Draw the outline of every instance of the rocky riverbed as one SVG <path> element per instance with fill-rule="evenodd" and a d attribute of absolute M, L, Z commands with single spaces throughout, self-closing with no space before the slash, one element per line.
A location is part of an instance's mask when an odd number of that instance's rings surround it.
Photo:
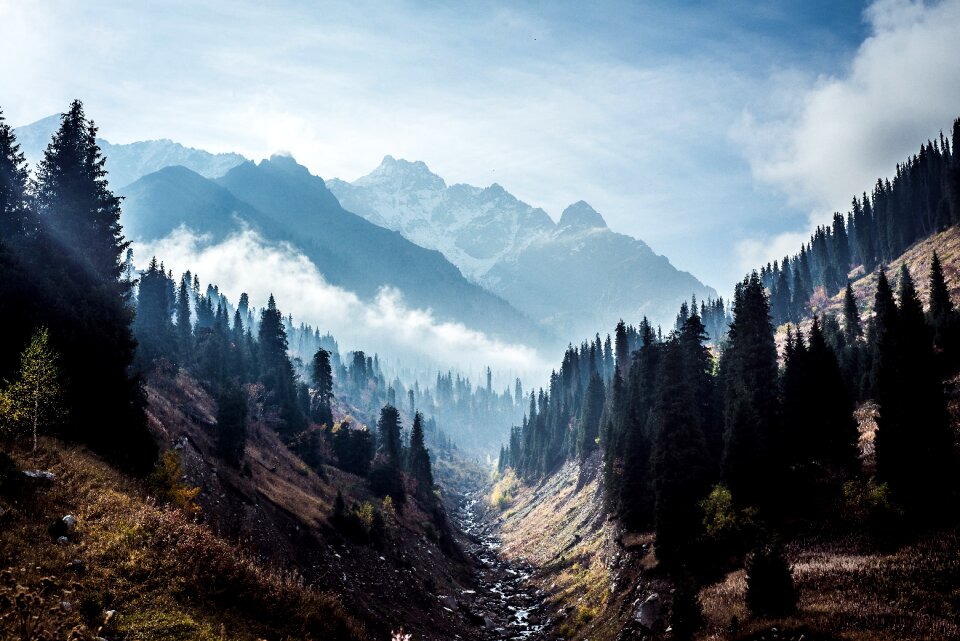
<path fill-rule="evenodd" d="M 477 568 L 474 589 L 467 590 L 455 597 L 446 597 L 443 607 L 465 611 L 477 625 L 476 639 L 504 641 L 544 641 L 557 638 L 549 632 L 548 617 L 544 605 L 546 594 L 530 582 L 534 567 L 504 558 L 500 553 L 501 543 L 494 525 L 485 519 L 481 491 L 462 495 L 453 516 L 468 539 L 466 551 L 473 559 Z"/>

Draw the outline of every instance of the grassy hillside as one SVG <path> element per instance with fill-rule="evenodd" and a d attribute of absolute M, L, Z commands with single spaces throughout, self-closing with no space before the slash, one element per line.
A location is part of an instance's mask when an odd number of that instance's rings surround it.
<path fill-rule="evenodd" d="M 13 459 L 21 469 L 42 469 L 56 475 L 51 484 L 34 484 L 2 499 L 3 526 L 0 530 L 0 564 L 10 572 L 4 579 L 3 598 L 11 598 L 22 586 L 38 597 L 15 608 L 15 616 L 38 617 L 41 624 L 51 628 L 61 625 L 83 631 L 81 638 L 93 635 L 113 611 L 107 624 L 110 635 L 129 639 L 261 639 L 311 638 L 368 639 L 358 622 L 347 614 L 337 596 L 309 587 L 300 575 L 266 561 L 221 538 L 179 509 L 157 506 L 142 483 L 126 478 L 87 450 L 45 439 L 37 453 L 13 451 Z M 59 544 L 48 528 L 67 514 L 75 516 L 78 523 L 65 544 Z M 12 619 L 6 617 L 0 627 L 3 638 L 16 638 Z"/>
<path fill-rule="evenodd" d="M 960 300 L 960 227 L 954 226 L 915 244 L 895 260 L 886 266 L 885 273 L 895 288 L 898 274 L 903 265 L 907 266 L 914 280 L 919 295 L 924 305 L 928 305 L 930 268 L 933 252 L 937 252 L 941 261 L 946 282 L 953 300 Z M 864 320 L 872 315 L 874 297 L 877 281 L 876 271 L 865 275 L 862 265 L 849 274 L 856 301 Z M 810 311 L 821 315 L 831 313 L 842 319 L 844 291 L 832 297 L 825 296 L 822 291 L 815 292 L 810 304 Z M 801 323 L 805 329 L 809 326 L 810 318 Z M 785 331 L 785 326 L 780 328 L 781 336 Z"/>
<path fill-rule="evenodd" d="M 36 592 L 45 588 L 46 601 L 29 607 L 52 624 L 62 621 L 68 630 L 77 625 L 94 634 L 112 609 L 108 638 L 147 640 L 267 639 L 379 639 L 402 627 L 425 641 L 463 637 L 471 623 L 463 614 L 436 607 L 440 596 L 470 589 L 471 569 L 455 542 L 412 497 L 402 507 L 371 495 L 364 479 L 324 464 L 319 475 L 286 449 L 255 402 L 242 466 L 226 466 L 215 454 L 216 403 L 198 382 L 182 371 L 153 373 L 147 383 L 148 421 L 163 451 L 176 453 L 182 487 L 198 489 L 194 500 L 200 512 L 158 505 L 156 486 L 125 476 L 85 449 L 47 438 L 36 455 L 18 448 L 12 454 L 18 468 L 50 471 L 57 478 L 51 485 L 0 499 L 0 569 L 9 568 L 14 583 Z M 360 540 L 340 531 L 330 522 L 338 489 L 367 528 L 372 518 L 383 518 L 377 540 Z M 47 528 L 67 514 L 77 517 L 77 528 L 66 545 L 59 545 Z M 0 594 L 13 597 L 17 589 L 14 585 Z"/>

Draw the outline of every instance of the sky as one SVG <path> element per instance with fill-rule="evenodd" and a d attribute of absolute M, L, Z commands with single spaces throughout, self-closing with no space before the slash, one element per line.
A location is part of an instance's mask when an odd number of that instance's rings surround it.
<path fill-rule="evenodd" d="M 960 0 L 855 2 L 804 0 L 777 2 L 364 2 L 338 3 L 163 0 L 147 3 L 102 0 L 90 6 L 67 0 L 0 0 L 0 105 L 11 125 L 22 125 L 60 111 L 78 96 L 112 143 L 164 137 L 211 151 L 235 151 L 256 159 L 287 150 L 319 176 L 352 180 L 376 168 L 384 155 L 423 161 L 450 183 L 498 184 L 557 219 L 565 206 L 582 198 L 602 213 L 612 229 L 638 237 L 723 294 L 750 268 L 796 249 L 815 224 L 826 221 L 926 140 L 949 128 L 960 111 Z"/>

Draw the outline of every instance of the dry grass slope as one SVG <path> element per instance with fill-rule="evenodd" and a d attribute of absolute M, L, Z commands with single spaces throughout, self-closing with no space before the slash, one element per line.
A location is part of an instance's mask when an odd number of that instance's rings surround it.
<path fill-rule="evenodd" d="M 344 611 L 336 598 L 307 586 L 300 577 L 252 557 L 177 510 L 159 507 L 147 499 L 140 484 L 125 477 L 85 450 L 47 440 L 36 455 L 21 453 L 14 458 L 22 468 L 49 470 L 57 476 L 51 487 L 16 502 L 6 502 L 0 539 L 0 564 L 11 569 L 16 583 L 37 587 L 46 576 L 52 578 L 63 604 L 58 615 L 71 624 L 95 630 L 110 609 L 117 612 L 109 625 L 117 637 L 140 640 L 167 639 L 364 639 L 363 630 Z M 48 532 L 48 526 L 67 513 L 77 516 L 78 526 L 68 545 L 57 544 Z"/>

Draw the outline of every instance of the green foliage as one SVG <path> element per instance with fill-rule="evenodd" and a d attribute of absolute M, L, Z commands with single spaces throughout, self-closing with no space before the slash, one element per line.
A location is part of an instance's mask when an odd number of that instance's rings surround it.
<path fill-rule="evenodd" d="M 167 450 L 159 460 L 153 473 L 148 477 L 147 482 L 152 492 L 160 503 L 171 505 L 182 510 L 188 514 L 199 514 L 200 506 L 196 504 L 195 500 L 200 491 L 199 487 L 190 488 L 183 483 L 181 461 L 179 454 L 174 450 Z"/>
<path fill-rule="evenodd" d="M 733 497 L 729 489 L 722 485 L 716 485 L 705 499 L 698 503 L 703 515 L 703 528 L 707 539 L 718 552 L 730 555 L 738 555 L 751 545 L 759 532 L 758 513 L 754 507 L 736 508 Z"/>
<path fill-rule="evenodd" d="M 421 412 L 416 412 L 410 438 L 410 444 L 407 459 L 407 471 L 410 478 L 415 483 L 415 495 L 426 504 L 432 504 L 435 498 L 433 492 L 433 477 L 429 452 L 425 445 L 422 424 L 423 418 Z"/>
<path fill-rule="evenodd" d="M 725 387 L 723 476 L 736 501 L 742 505 L 770 505 L 776 493 L 777 445 L 775 440 L 778 400 L 774 383 L 777 379 L 777 355 L 769 313 L 768 301 L 758 275 L 755 271 L 736 286 L 733 305 L 734 319 L 728 334 L 729 343 L 721 361 L 721 374 Z"/>
<path fill-rule="evenodd" d="M 60 371 L 57 363 L 59 355 L 51 348 L 48 329 L 42 328 L 35 333 L 21 355 L 21 363 L 18 378 L 3 391 L 0 403 L 0 427 L 10 436 L 26 430 L 32 433 L 33 450 L 37 447 L 38 434 L 62 420 L 66 413 L 60 381 Z"/>

